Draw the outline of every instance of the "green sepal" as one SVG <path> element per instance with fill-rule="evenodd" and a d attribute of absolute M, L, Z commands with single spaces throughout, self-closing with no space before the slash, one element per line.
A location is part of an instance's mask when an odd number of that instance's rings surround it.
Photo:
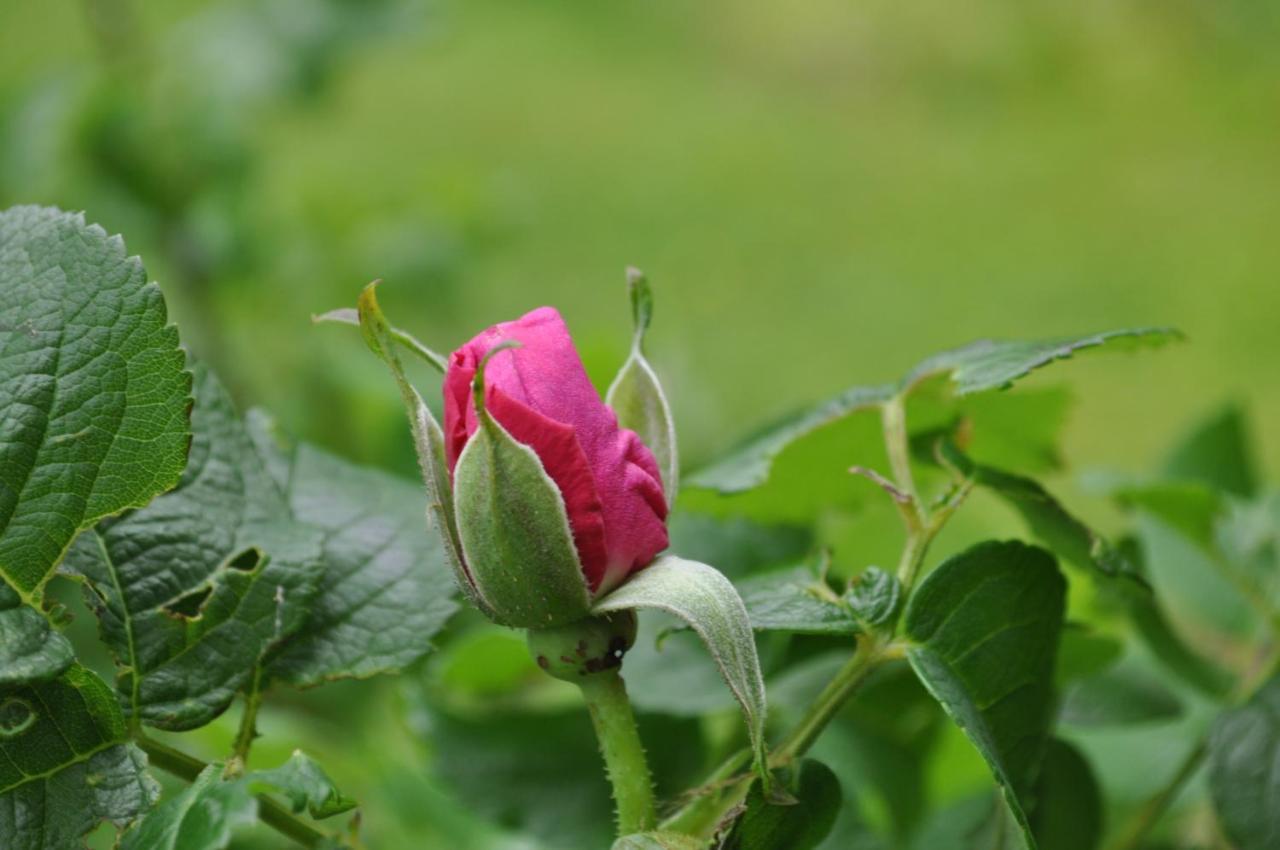
<path fill-rule="evenodd" d="M 390 369 L 400 391 L 408 414 L 421 473 L 428 492 L 428 514 L 440 531 L 448 564 L 453 572 L 458 587 L 468 601 L 488 617 L 495 618 L 493 609 L 473 583 L 464 559 L 454 511 L 452 489 L 445 457 L 443 433 L 437 421 L 417 391 L 408 381 L 394 346 L 394 331 L 388 323 L 377 302 L 376 289 L 378 282 L 374 281 L 365 287 L 358 300 L 358 318 L 362 334 L 369 347 Z"/>
<path fill-rule="evenodd" d="M 639 608 L 658 609 L 686 621 L 704 642 L 736 700 L 740 703 L 747 725 L 756 767 L 766 792 L 773 788 L 767 765 L 765 736 L 766 702 L 764 683 L 748 613 L 735 588 L 720 572 L 706 564 L 669 555 L 664 555 L 595 604 L 592 612 L 600 614 Z"/>
<path fill-rule="evenodd" d="M 652 316 L 652 296 L 647 280 L 638 269 L 627 269 L 635 329 L 631 352 L 606 393 L 606 403 L 617 415 L 620 426 L 634 431 L 653 453 L 658 465 L 668 505 L 674 504 L 679 484 L 677 443 L 673 417 L 667 399 L 655 372 L 643 354 L 643 341 Z"/>
<path fill-rule="evenodd" d="M 535 451 L 514 439 L 483 406 L 485 362 L 505 346 L 498 346 L 481 362 L 473 382 L 479 426 L 461 453 L 454 471 L 454 497 L 457 525 L 464 557 L 473 583 L 492 608 L 495 621 L 512 627 L 551 628 L 568 624 L 588 616 L 591 599 L 559 488 L 546 472 Z"/>

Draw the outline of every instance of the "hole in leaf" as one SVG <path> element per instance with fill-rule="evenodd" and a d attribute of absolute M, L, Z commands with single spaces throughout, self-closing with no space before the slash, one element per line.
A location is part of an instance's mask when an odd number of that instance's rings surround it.
<path fill-rule="evenodd" d="M 164 610 L 171 615 L 187 619 L 194 619 L 200 617 L 202 606 L 212 593 L 212 586 L 205 586 L 183 596 L 168 605 L 164 606 Z"/>
<path fill-rule="evenodd" d="M 15 697 L 11 697 L 0 703 L 0 741 L 15 738 L 25 733 L 35 724 L 38 716 L 30 703 L 23 699 Z"/>
<path fill-rule="evenodd" d="M 263 560 L 263 554 L 257 547 L 252 547 L 241 552 L 230 559 L 227 563 L 228 568 L 246 572 L 253 572 L 260 566 Z"/>

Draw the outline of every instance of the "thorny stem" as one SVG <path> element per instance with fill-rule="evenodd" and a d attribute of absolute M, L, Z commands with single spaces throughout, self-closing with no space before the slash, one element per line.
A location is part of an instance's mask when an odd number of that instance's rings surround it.
<path fill-rule="evenodd" d="M 577 682 L 584 696 L 599 742 L 613 790 L 616 808 L 618 832 L 620 836 L 652 830 L 657 820 L 652 778 L 623 679 L 615 669 L 585 676 Z"/>
<path fill-rule="evenodd" d="M 283 806 L 267 795 L 256 795 L 259 819 L 265 824 L 303 847 L 314 848 L 320 847 L 328 839 L 325 834 L 301 820 Z M 162 770 L 189 782 L 194 781 L 208 764 L 190 755 L 139 733 L 133 740 L 148 756 L 150 763 Z"/>

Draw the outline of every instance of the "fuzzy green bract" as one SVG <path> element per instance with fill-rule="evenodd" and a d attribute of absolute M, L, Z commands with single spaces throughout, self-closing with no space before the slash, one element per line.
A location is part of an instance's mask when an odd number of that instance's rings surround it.
<path fill-rule="evenodd" d="M 664 555 L 594 605 L 593 612 L 599 614 L 638 608 L 657 609 L 677 617 L 693 628 L 706 645 L 745 716 L 758 769 L 764 771 L 766 703 L 764 684 L 749 617 L 733 585 L 715 569 L 707 565 L 670 555 Z"/>
<path fill-rule="evenodd" d="M 652 452 L 657 462 L 668 505 L 674 504 L 679 485 L 679 464 L 674 420 L 667 399 L 656 374 L 643 353 L 644 336 L 652 317 L 652 296 L 647 280 L 637 269 L 629 269 L 628 274 L 635 330 L 630 354 L 608 390 L 605 401 L 617 414 L 620 426 L 634 431 Z"/>
<path fill-rule="evenodd" d="M 0 577 L 29 599 L 35 599 L 75 535 L 102 517 L 142 505 L 177 482 L 186 462 L 191 381 L 159 288 L 148 280 L 139 260 L 127 256 L 122 240 L 79 216 L 48 208 L 16 207 L 0 213 L 0 411 Z"/>
<path fill-rule="evenodd" d="M 911 643 L 907 656 L 920 679 L 970 739 L 987 763 L 1016 822 L 1023 847 L 1035 848 L 1028 817 L 1033 783 L 1048 740 L 1053 708 L 1053 668 L 1064 615 L 1065 583 L 1052 556 L 1044 550 L 1017 542 L 983 542 L 941 564 L 915 591 L 905 612 L 904 634 Z"/>

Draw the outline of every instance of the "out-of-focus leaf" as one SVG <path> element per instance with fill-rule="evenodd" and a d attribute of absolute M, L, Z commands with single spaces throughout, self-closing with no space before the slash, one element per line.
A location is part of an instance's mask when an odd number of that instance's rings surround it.
<path fill-rule="evenodd" d="M 1035 808 L 1032 814 L 1032 829 L 1040 850 L 1096 850 L 1101 841 L 1103 830 L 1103 802 L 1100 787 L 1089 764 L 1074 746 L 1060 739 L 1054 738 L 1049 741 L 1041 770 L 1035 785 Z"/>
<path fill-rule="evenodd" d="M 796 801 L 794 805 L 777 805 L 767 800 L 758 783 L 753 785 L 745 801 L 745 809 L 734 825 L 730 834 L 720 846 L 725 850 L 813 850 L 825 839 L 832 829 L 841 806 L 842 798 L 840 781 L 827 766 L 814 759 L 803 759 L 783 777 L 783 785 Z"/>
<path fill-rule="evenodd" d="M 792 568 L 754 575 L 740 582 L 738 588 L 754 629 L 761 631 L 784 631 L 813 634 L 853 635 L 861 630 L 851 611 L 807 564 Z"/>
<path fill-rule="evenodd" d="M 1224 711 L 1214 723 L 1209 740 L 1209 783 L 1214 802 L 1226 834 L 1240 850 L 1270 850 L 1280 845 L 1280 742 L 1280 676 L 1268 683 L 1244 705 Z"/>
<path fill-rule="evenodd" d="M 102 523 L 80 536 L 68 554 L 66 568 L 86 578 L 86 598 L 98 615 L 101 635 L 121 667 L 118 688 L 126 713 L 161 729 L 190 729 L 208 722 L 225 709 L 268 653 L 303 623 L 322 571 L 320 533 L 293 520 L 286 501 L 260 461 L 243 424 L 221 386 L 208 370 L 198 365 L 191 460 L 177 488 L 135 512 Z"/>
<path fill-rule="evenodd" d="M 123 241 L 84 221 L 83 216 L 49 208 L 17 207 L 0 213 L 0 414 L 0 576 L 32 602 L 77 533 L 103 517 L 143 505 L 178 481 L 186 462 L 191 382 L 174 326 L 168 325 L 164 298 L 136 258 L 127 257 Z"/>
<path fill-rule="evenodd" d="M 612 845 L 611 850 L 706 850 L 706 842 L 681 833 L 669 832 L 649 832 L 640 834 L 634 834 L 620 838 Z"/>
<path fill-rule="evenodd" d="M 1043 550 L 1015 542 L 979 544 L 945 562 L 929 575 L 912 597 L 904 618 L 905 637 L 913 643 L 907 655 L 921 680 L 963 730 L 987 762 L 1027 847 L 1035 847 L 1027 817 L 1033 782 L 1047 742 L 1052 719 L 1052 676 L 1065 603 L 1065 583 L 1052 556 Z"/>
<path fill-rule="evenodd" d="M 616 412 L 620 426 L 636 432 L 647 447 L 652 451 L 657 462 L 668 505 L 674 504 L 679 487 L 679 467 L 675 425 L 668 401 L 656 374 L 643 353 L 643 341 L 652 316 L 652 295 L 646 278 L 637 269 L 628 269 L 628 278 L 634 317 L 635 331 L 631 353 L 606 393 L 606 404 Z"/>
<path fill-rule="evenodd" d="M 808 527 L 801 525 L 765 525 L 737 516 L 720 518 L 680 509 L 669 518 L 668 524 L 671 541 L 670 550 L 682 553 L 683 557 L 717 565 L 725 575 L 735 579 L 760 570 L 795 563 L 807 555 L 813 548 L 813 533 Z"/>
<path fill-rule="evenodd" d="M 41 681 L 56 677 L 70 666 L 75 658 L 68 640 L 54 628 L 47 617 L 37 609 L 22 602 L 18 594 L 0 580 L 0 687 L 27 682 Z"/>
<path fill-rule="evenodd" d="M 1091 630 L 1075 622 L 1066 622 L 1062 632 L 1055 668 L 1055 680 L 1060 688 L 1074 681 L 1094 675 L 1108 668 L 1119 659 L 1123 652 L 1123 643 L 1117 639 Z"/>
<path fill-rule="evenodd" d="M 207 766 L 190 786 L 174 797 L 167 799 L 124 836 L 120 850 L 222 850 L 230 844 L 235 828 L 255 823 L 257 815 L 257 802 L 245 782 L 221 780 L 223 765 L 218 762 Z"/>
<path fill-rule="evenodd" d="M 1164 465 L 1163 476 L 1176 481 L 1192 481 L 1204 484 L 1220 492 L 1240 497 L 1251 497 L 1257 489 L 1256 473 L 1243 410 L 1238 405 L 1230 404 L 1213 413 L 1198 424 L 1174 447 Z"/>
<path fill-rule="evenodd" d="M 257 821 L 260 806 L 254 794 L 278 793 L 287 798 L 295 814 L 307 812 L 314 818 L 325 818 L 351 810 L 356 804 L 342 796 L 320 766 L 301 752 L 296 752 L 282 767 L 226 778 L 224 763 L 211 763 L 180 793 L 159 805 L 124 836 L 120 850 L 222 850 L 230 846 L 238 829 L 252 825 Z"/>
<path fill-rule="evenodd" d="M 1059 717 L 1061 723 L 1073 726 L 1119 726 L 1170 721 L 1182 715 L 1183 707 L 1181 701 L 1160 682 L 1149 674 L 1123 664 L 1072 683 L 1063 694 Z"/>
<path fill-rule="evenodd" d="M 57 678 L 39 683 L 0 687 L 0 837 L 6 850 L 62 850 L 82 846 L 81 837 L 106 820 L 121 829 L 154 804 L 160 789 L 146 772 L 146 756 L 128 741 L 125 725 L 112 690 L 95 675 L 79 665 L 72 665 Z"/>
<path fill-rule="evenodd" d="M 279 767 L 267 770 L 256 771 L 243 778 L 253 790 L 278 792 L 288 799 L 294 813 L 307 812 L 312 818 L 323 819 L 349 811 L 357 806 L 356 802 L 347 798 L 341 793 L 318 763 L 299 750 L 295 750 L 289 760 Z"/>
<path fill-rule="evenodd" d="M 749 617 L 737 592 L 726 578 L 710 566 L 670 555 L 663 555 L 620 587 L 594 604 L 593 612 L 598 614 L 639 608 L 658 609 L 683 620 L 697 632 L 718 666 L 724 680 L 742 708 L 759 771 L 764 771 L 766 702 L 764 684 Z"/>
<path fill-rule="evenodd" d="M 270 672 L 296 685 L 308 686 L 343 677 L 361 677 L 397 671 L 430 651 L 433 639 L 456 609 L 453 580 L 449 574 L 438 532 L 426 526 L 426 496 L 420 486 L 382 472 L 354 465 L 307 444 L 284 446 L 273 434 L 271 421 L 259 411 L 250 411 L 249 428 L 259 453 L 282 489 L 294 519 L 322 532 L 324 572 L 306 621 L 272 662 Z"/>
<path fill-rule="evenodd" d="M 689 486 L 716 490 L 723 494 L 740 493 L 757 487 L 768 481 L 774 461 L 792 445 L 857 411 L 878 408 L 899 393 L 907 393 L 927 379 L 939 374 L 950 376 L 953 392 L 958 396 L 1006 387 L 1033 370 L 1078 352 L 1104 346 L 1119 349 L 1161 344 L 1180 337 L 1176 331 L 1164 328 L 1146 328 L 1107 332 L 1044 342 L 1011 342 L 981 341 L 928 358 L 898 383 L 852 388 L 837 396 L 786 417 L 757 433 L 722 459 L 691 476 Z M 846 469 L 839 456 L 830 456 L 832 465 Z M 865 462 L 855 458 L 850 463 Z"/>
<path fill-rule="evenodd" d="M 895 616 L 902 602 L 902 587 L 896 576 L 891 573 L 877 567 L 869 567 L 854 579 L 843 597 L 856 619 L 867 627 L 875 627 L 891 622 Z"/>

